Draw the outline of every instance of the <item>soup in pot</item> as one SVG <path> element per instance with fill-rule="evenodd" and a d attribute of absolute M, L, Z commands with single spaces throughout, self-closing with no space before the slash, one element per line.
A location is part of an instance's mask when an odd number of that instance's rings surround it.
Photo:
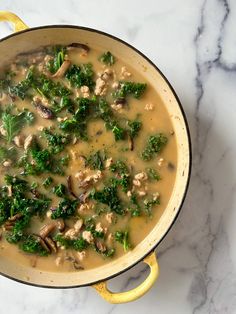
<path fill-rule="evenodd" d="M 73 43 L 66 46 L 46 46 L 30 52 L 20 54 L 1 72 L 0 87 L 0 214 L 1 233 L 0 255 L 15 260 L 19 263 L 50 271 L 81 271 L 107 263 L 112 259 L 120 257 L 141 242 L 156 224 L 166 207 L 174 186 L 177 158 L 176 140 L 170 118 L 161 100 L 155 90 L 143 76 L 110 52 L 103 52 L 79 43 Z"/>

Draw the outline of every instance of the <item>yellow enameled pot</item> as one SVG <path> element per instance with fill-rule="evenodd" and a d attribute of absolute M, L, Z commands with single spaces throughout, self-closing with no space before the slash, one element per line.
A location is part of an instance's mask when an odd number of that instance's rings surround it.
<path fill-rule="evenodd" d="M 17 54 L 23 52 L 32 50 L 39 46 L 61 44 L 65 45 L 72 42 L 80 42 L 92 47 L 105 51 L 109 50 L 116 55 L 127 64 L 143 74 L 148 82 L 154 87 L 165 105 L 171 119 L 176 137 L 178 152 L 178 159 L 176 173 L 176 179 L 171 197 L 167 206 L 160 219 L 145 239 L 132 250 L 123 256 L 103 266 L 77 273 L 73 272 L 69 273 L 56 273 L 44 271 L 34 268 L 20 265 L 12 260 L 1 258 L 0 263 L 0 273 L 5 276 L 20 282 L 42 287 L 61 288 L 69 288 L 85 286 L 92 286 L 107 301 L 113 303 L 121 303 L 133 301 L 146 293 L 154 285 L 159 273 L 159 268 L 154 250 L 167 233 L 173 224 L 179 212 L 184 200 L 190 176 L 191 162 L 191 151 L 189 131 L 184 113 L 176 94 L 170 84 L 158 68 L 146 57 L 136 49 L 125 42 L 115 37 L 97 30 L 78 26 L 63 25 L 41 26 L 43 27 L 30 28 L 18 17 L 14 14 L 9 12 L 0 11 L 0 21 L 7 21 L 12 23 L 15 29 L 15 33 L 0 40 L 1 67 L 5 64 Z M 150 273 L 143 283 L 131 291 L 120 293 L 113 293 L 107 289 L 107 280 L 114 277 L 132 267 L 141 261 L 149 265 L 150 269 Z"/>

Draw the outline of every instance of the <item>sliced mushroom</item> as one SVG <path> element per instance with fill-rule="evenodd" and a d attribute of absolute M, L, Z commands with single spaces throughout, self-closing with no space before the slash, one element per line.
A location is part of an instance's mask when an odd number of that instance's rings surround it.
<path fill-rule="evenodd" d="M 23 216 L 22 215 L 21 213 L 18 213 L 13 216 L 8 218 L 9 221 L 14 222 Z"/>
<path fill-rule="evenodd" d="M 42 227 L 39 232 L 39 234 L 42 239 L 46 238 L 51 232 L 55 230 L 56 226 L 56 223 L 52 222 L 52 223 L 47 224 Z"/>
<path fill-rule="evenodd" d="M 96 240 L 95 243 L 96 247 L 100 252 L 104 253 L 107 249 L 105 245 L 102 241 L 98 240 Z"/>
<path fill-rule="evenodd" d="M 74 268 L 74 269 L 78 270 L 82 270 L 84 269 L 80 264 L 78 260 L 74 257 L 69 255 L 70 256 L 66 256 L 65 259 L 66 260 L 72 263 L 72 264 Z"/>
<path fill-rule="evenodd" d="M 34 97 L 33 102 L 33 103 L 35 106 L 37 111 L 42 118 L 47 119 L 52 119 L 54 118 L 54 114 L 53 114 L 52 110 L 51 110 L 43 104 L 42 100 L 38 97 Z"/>
<path fill-rule="evenodd" d="M 121 104 L 122 105 L 126 104 L 126 99 L 122 97 L 115 99 L 114 102 L 116 105 Z"/>
<path fill-rule="evenodd" d="M 8 221 L 10 222 L 5 222 L 4 227 L 5 230 L 9 231 L 13 229 L 15 222 L 12 222 Z"/>
<path fill-rule="evenodd" d="M 130 152 L 131 151 L 135 150 L 134 149 L 134 142 L 133 137 L 129 136 L 128 139 Z"/>
<path fill-rule="evenodd" d="M 64 61 L 61 66 L 57 71 L 56 73 L 51 76 L 54 78 L 59 78 L 63 77 L 66 72 L 67 71 L 71 64 L 72 63 L 68 60 L 64 60 Z"/>
<path fill-rule="evenodd" d="M 47 245 L 51 250 L 51 251 L 55 253 L 57 252 L 57 248 L 55 242 L 49 237 L 45 237 L 45 238 L 44 240 Z"/>
<path fill-rule="evenodd" d="M 33 194 L 34 198 L 38 199 L 39 197 L 40 199 L 40 194 L 36 189 L 32 189 L 29 191 Z"/>
<path fill-rule="evenodd" d="M 86 191 L 84 192 L 79 195 L 79 200 L 82 202 L 80 203 L 85 203 L 86 200 L 90 194 L 90 191 Z"/>
<path fill-rule="evenodd" d="M 90 50 L 90 49 L 87 45 L 80 43 L 72 43 L 66 47 L 71 48 L 79 48 L 84 50 L 88 53 Z"/>
<path fill-rule="evenodd" d="M 68 176 L 67 179 L 67 184 L 68 190 L 71 195 L 77 199 L 78 199 L 78 197 L 74 192 L 72 186 L 72 180 L 71 176 Z"/>
<path fill-rule="evenodd" d="M 42 238 L 38 236 L 38 240 L 40 244 L 46 251 L 50 253 L 50 249 L 45 242 L 43 238 L 42 240 Z"/>

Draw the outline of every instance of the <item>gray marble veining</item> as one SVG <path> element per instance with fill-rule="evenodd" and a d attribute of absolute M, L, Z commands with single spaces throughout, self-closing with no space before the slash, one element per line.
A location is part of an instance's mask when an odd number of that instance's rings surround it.
<path fill-rule="evenodd" d="M 236 0 L 178 0 L 160 1 L 150 0 L 145 2 L 138 0 L 122 1 L 108 0 L 88 0 L 54 0 L 50 1 L 4 0 L 1 4 L 1 10 L 9 10 L 15 12 L 30 26 L 36 26 L 44 24 L 76 24 L 96 28 L 113 34 L 131 43 L 152 59 L 170 80 L 177 92 L 186 112 L 190 126 L 193 149 L 193 166 L 192 177 L 188 195 L 177 222 L 164 240 L 157 249 L 160 264 L 161 274 L 153 289 L 141 299 L 133 303 L 118 306 L 107 304 L 90 288 L 67 290 L 57 290 L 41 289 L 22 285 L 1 277 L 0 282 L 1 313 L 17 313 L 44 314 L 52 312 L 59 314 L 90 313 L 106 314 L 133 313 L 158 313 L 173 314 L 236 313 L 236 250 L 235 245 L 236 227 L 236 168 L 235 164 L 236 146 Z M 139 265 L 110 282 L 114 290 L 121 291 L 132 288 L 144 279 L 148 271 L 144 265 Z M 10 33 L 12 27 L 2 22 L 0 30 L 1 37 Z"/>

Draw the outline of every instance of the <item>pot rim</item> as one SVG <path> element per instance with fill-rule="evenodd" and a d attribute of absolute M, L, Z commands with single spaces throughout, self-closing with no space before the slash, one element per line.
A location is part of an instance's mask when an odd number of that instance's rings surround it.
<path fill-rule="evenodd" d="M 22 283 L 27 285 L 41 288 L 60 289 L 67 289 L 83 287 L 88 287 L 98 283 L 112 279 L 122 274 L 132 268 L 139 263 L 153 251 L 157 248 L 157 246 L 161 243 L 175 223 L 179 215 L 186 197 L 189 186 L 191 174 L 192 166 L 192 151 L 190 131 L 185 112 L 177 94 L 174 89 L 170 82 L 160 69 L 144 54 L 141 51 L 125 41 L 113 35 L 100 30 L 88 27 L 76 25 L 62 24 L 57 24 L 53 25 L 48 25 L 33 27 L 28 28 L 18 32 L 11 34 L 0 39 L 0 43 L 8 39 L 19 35 L 23 33 L 30 32 L 36 30 L 54 28 L 71 28 L 83 30 L 96 33 L 110 38 L 120 42 L 136 52 L 150 64 L 161 76 L 165 81 L 173 94 L 177 102 L 183 118 L 185 127 L 186 128 L 189 157 L 188 172 L 187 179 L 184 191 L 181 202 L 177 211 L 176 215 L 164 234 L 160 240 L 152 247 L 140 258 L 131 265 L 115 273 L 110 276 L 106 277 L 101 280 L 94 281 L 87 284 L 78 285 L 62 286 L 51 286 L 39 284 L 32 283 L 12 277 L 1 272 L 0 271 L 0 275 L 17 282 Z"/>

